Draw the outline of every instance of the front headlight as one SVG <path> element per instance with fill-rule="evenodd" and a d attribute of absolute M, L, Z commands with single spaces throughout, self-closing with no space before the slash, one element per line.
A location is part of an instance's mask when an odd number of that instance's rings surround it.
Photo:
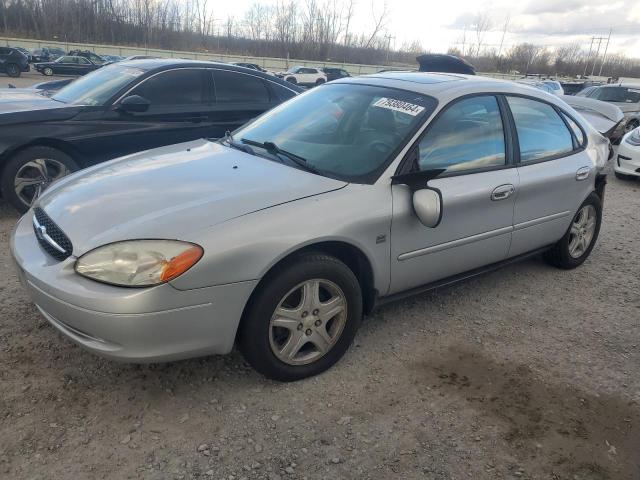
<path fill-rule="evenodd" d="M 130 240 L 110 244 L 97 248 L 83 255 L 76 261 L 75 271 L 82 276 L 104 283 L 128 287 L 146 287 L 164 283 L 176 278 L 194 265 L 203 256 L 203 249 L 199 246 L 191 243 L 173 240 Z"/>
<path fill-rule="evenodd" d="M 631 145 L 636 146 L 640 146 L 640 128 L 637 128 L 630 133 L 630 134 L 625 137 L 625 142 L 630 144 Z"/>

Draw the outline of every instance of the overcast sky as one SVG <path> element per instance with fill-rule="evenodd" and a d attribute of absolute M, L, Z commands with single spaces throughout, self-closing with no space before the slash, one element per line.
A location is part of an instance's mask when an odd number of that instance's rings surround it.
<path fill-rule="evenodd" d="M 390 35 L 395 36 L 395 47 L 399 47 L 405 42 L 420 41 L 425 49 L 435 52 L 444 52 L 448 47 L 461 42 L 465 24 L 472 24 L 479 12 L 489 12 L 493 31 L 486 35 L 485 43 L 499 48 L 502 32 L 506 17 L 510 18 L 508 31 L 504 41 L 505 48 L 524 41 L 551 46 L 556 46 L 578 41 L 588 50 L 591 36 L 608 36 L 609 28 L 613 29 L 609 51 L 624 53 L 631 57 L 640 57 L 640 0 L 496 0 L 483 2 L 476 0 L 387 0 L 390 13 L 387 28 Z M 254 0 L 233 0 L 233 2 L 215 2 L 214 17 L 224 19 L 230 14 L 240 19 Z M 355 29 L 364 32 L 371 32 L 373 23 L 372 0 L 356 0 Z M 380 12 L 384 0 L 373 0 L 376 10 Z M 467 31 L 467 42 L 474 40 L 475 32 Z"/>

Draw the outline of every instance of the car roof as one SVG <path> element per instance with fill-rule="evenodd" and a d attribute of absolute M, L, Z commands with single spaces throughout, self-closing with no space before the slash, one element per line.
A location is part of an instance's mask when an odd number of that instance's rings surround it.
<path fill-rule="evenodd" d="M 228 63 L 209 61 L 204 61 L 184 59 L 157 58 L 151 59 L 125 60 L 113 65 L 134 67 L 146 72 L 155 71 L 160 71 L 175 68 L 186 68 L 190 67 L 201 68 L 216 68 L 250 74 L 284 86 L 289 89 L 298 92 L 303 91 L 300 87 L 258 70 Z"/>
<path fill-rule="evenodd" d="M 548 102 L 560 105 L 564 103 L 557 96 L 529 85 L 508 80 L 503 80 L 475 75 L 453 74 L 434 72 L 386 72 L 356 77 L 347 77 L 335 80 L 327 84 L 328 88 L 333 84 L 357 84 L 377 86 L 399 89 L 430 96 L 442 102 L 447 102 L 453 99 L 464 95 L 478 93 L 504 93 L 519 94 L 534 97 L 538 97 Z"/>

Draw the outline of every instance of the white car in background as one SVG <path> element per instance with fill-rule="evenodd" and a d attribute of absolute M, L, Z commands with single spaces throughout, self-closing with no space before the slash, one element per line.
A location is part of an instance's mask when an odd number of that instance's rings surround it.
<path fill-rule="evenodd" d="M 640 177 L 640 128 L 636 128 L 624 136 L 619 146 L 614 166 L 615 174 L 617 178 L 625 180 L 630 180 L 634 178 Z"/>
<path fill-rule="evenodd" d="M 322 84 L 327 82 L 327 78 L 326 74 L 317 68 L 299 66 L 295 66 L 284 72 L 279 72 L 275 74 L 286 81 L 303 86 L 313 86 Z"/>
<path fill-rule="evenodd" d="M 548 79 L 546 80 L 542 80 L 542 83 L 549 86 L 551 89 L 553 94 L 559 96 L 564 95 L 564 90 L 559 81 L 553 80 Z"/>

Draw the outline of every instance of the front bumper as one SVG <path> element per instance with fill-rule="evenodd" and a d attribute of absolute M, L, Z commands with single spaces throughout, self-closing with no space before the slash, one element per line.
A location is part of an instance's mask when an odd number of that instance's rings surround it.
<path fill-rule="evenodd" d="M 623 140 L 620 144 L 615 158 L 614 171 L 627 175 L 640 176 L 640 147 L 635 147 L 628 144 Z"/>
<path fill-rule="evenodd" d="M 167 361 L 211 354 L 226 354 L 232 349 L 237 328 L 245 305 L 257 281 L 250 281 L 183 291 L 166 284 L 148 288 L 126 288 L 110 286 L 81 277 L 74 270 L 75 258 L 71 257 L 61 262 L 55 260 L 42 250 L 36 239 L 31 226 L 31 211 L 21 218 L 11 238 L 11 250 L 22 282 L 33 302 L 46 319 L 61 332 L 87 350 L 112 359 L 135 362 Z"/>

